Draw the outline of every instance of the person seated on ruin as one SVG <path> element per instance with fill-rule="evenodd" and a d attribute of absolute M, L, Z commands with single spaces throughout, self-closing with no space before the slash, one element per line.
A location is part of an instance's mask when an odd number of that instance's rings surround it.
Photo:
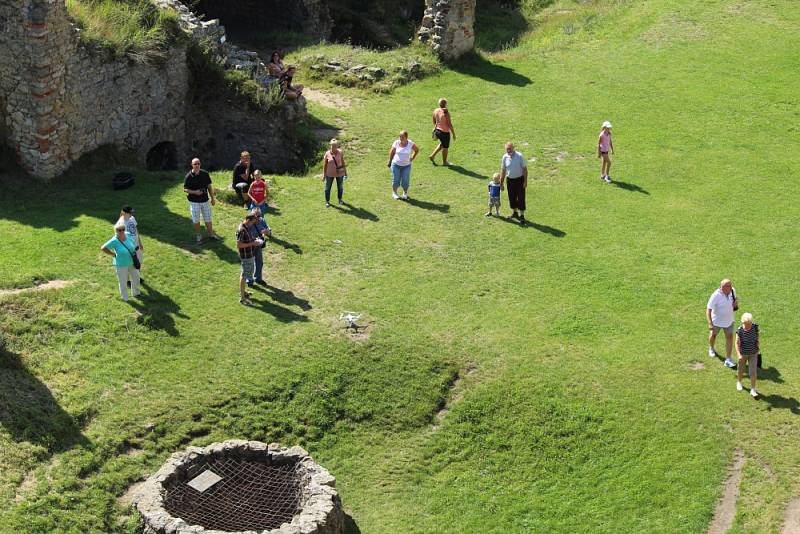
<path fill-rule="evenodd" d="M 304 86 L 299 84 L 295 85 L 292 84 L 292 80 L 296 70 L 295 66 L 289 65 L 286 70 L 279 79 L 279 83 L 282 91 L 286 99 L 290 100 L 294 100 L 301 96 Z"/>
<path fill-rule="evenodd" d="M 278 51 L 274 51 L 271 56 L 267 68 L 270 76 L 276 78 L 280 78 L 284 74 L 286 70 L 284 65 L 280 54 Z"/>
<path fill-rule="evenodd" d="M 240 155 L 240 160 L 234 165 L 232 180 L 232 187 L 236 192 L 240 202 L 245 208 L 249 208 L 249 203 L 250 199 L 247 193 L 253 180 L 253 175 L 254 169 L 251 163 L 251 157 L 249 151 L 243 151 Z"/>

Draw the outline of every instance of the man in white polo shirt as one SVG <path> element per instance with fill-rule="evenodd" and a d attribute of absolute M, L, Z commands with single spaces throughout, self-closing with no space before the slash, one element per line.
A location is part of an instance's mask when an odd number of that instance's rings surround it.
<path fill-rule="evenodd" d="M 723 279 L 720 283 L 720 287 L 712 293 L 708 301 L 706 313 L 709 331 L 709 345 L 708 352 L 710 357 L 718 356 L 714 347 L 717 334 L 720 329 L 724 329 L 726 342 L 726 357 L 724 363 L 727 367 L 734 369 L 736 365 L 731 359 L 733 340 L 735 316 L 734 312 L 739 306 L 731 280 Z"/>

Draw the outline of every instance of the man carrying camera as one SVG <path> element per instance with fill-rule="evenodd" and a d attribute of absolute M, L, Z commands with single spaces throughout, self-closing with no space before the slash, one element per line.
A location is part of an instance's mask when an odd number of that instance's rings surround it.
<path fill-rule="evenodd" d="M 264 243 L 262 239 L 253 237 L 250 230 L 256 223 L 257 218 L 253 213 L 248 213 L 242 223 L 238 226 L 236 234 L 237 246 L 241 263 L 240 288 L 240 303 L 247 305 L 251 304 L 249 298 L 252 294 L 245 290 L 246 284 L 246 280 L 252 280 L 254 275 L 256 250 L 260 250 L 260 248 Z"/>
<path fill-rule="evenodd" d="M 725 331 L 726 357 L 724 361 L 725 366 L 732 369 L 736 368 L 736 364 L 731 359 L 734 332 L 735 312 L 738 308 L 738 300 L 730 279 L 723 279 L 720 283 L 720 287 L 712 293 L 708 301 L 706 312 L 709 332 L 709 345 L 708 352 L 710 357 L 716 357 L 715 344 L 717 334 L 721 328 Z"/>

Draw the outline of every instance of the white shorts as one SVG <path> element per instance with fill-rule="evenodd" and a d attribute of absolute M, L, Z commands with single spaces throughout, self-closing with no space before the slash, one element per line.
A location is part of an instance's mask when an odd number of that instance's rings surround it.
<path fill-rule="evenodd" d="M 210 200 L 202 203 L 189 202 L 190 206 L 190 211 L 193 224 L 199 224 L 201 215 L 205 223 L 211 222 L 211 209 Z"/>

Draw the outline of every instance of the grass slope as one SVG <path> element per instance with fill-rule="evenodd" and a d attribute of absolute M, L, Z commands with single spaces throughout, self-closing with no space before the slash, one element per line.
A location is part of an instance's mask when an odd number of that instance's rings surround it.
<path fill-rule="evenodd" d="M 1 297 L 0 327 L 8 346 L 0 377 L 0 532 L 132 532 L 135 523 L 116 500 L 129 484 L 157 468 L 175 448 L 236 437 L 304 444 L 335 476 L 355 532 L 429 533 L 546 532 L 705 532 L 735 446 L 748 455 L 733 532 L 778 532 L 787 500 L 798 493 L 799 366 L 791 348 L 798 322 L 795 223 L 800 213 L 791 182 L 800 169 L 797 130 L 799 17 L 789 1 L 652 2 L 558 2 L 540 15 L 531 35 L 489 60 L 479 58 L 383 97 L 365 95 L 352 109 L 311 108 L 324 122 L 344 124 L 350 175 L 345 196 L 352 208 L 322 208 L 322 188 L 316 176 L 279 178 L 278 211 L 269 220 L 281 240 L 268 248 L 270 288 L 247 310 L 238 304 L 232 232 L 241 210 L 220 205 L 214 216 L 226 242 L 195 249 L 180 183 L 144 173 L 134 190 L 110 193 L 103 176 L 77 176 L 33 195 L 4 187 L 0 196 L 0 279 L 4 288 L 29 284 L 34 277 L 78 280 L 65 290 Z M 759 403 L 735 391 L 733 374 L 705 356 L 703 310 L 709 293 L 724 275 L 733 278 L 744 307 L 762 326 L 766 362 Z M 97 252 L 123 202 L 135 204 L 146 243 L 146 298 L 128 307 L 118 301 L 108 260 Z M 485 217 L 485 177 L 495 170 L 507 138 L 532 160 L 527 229 Z M 412 174 L 412 203 L 391 201 L 384 153 L 401 127 L 423 148 Z M 429 113 L 439 95 L 448 97 L 458 133 L 450 169 L 429 165 Z M 615 185 L 601 185 L 594 151 L 598 126 L 607 117 L 615 123 Z M 362 311 L 370 325 L 367 339 L 352 340 L 336 320 L 342 310 Z M 462 396 L 439 426 L 434 420 L 458 374 Z"/>

